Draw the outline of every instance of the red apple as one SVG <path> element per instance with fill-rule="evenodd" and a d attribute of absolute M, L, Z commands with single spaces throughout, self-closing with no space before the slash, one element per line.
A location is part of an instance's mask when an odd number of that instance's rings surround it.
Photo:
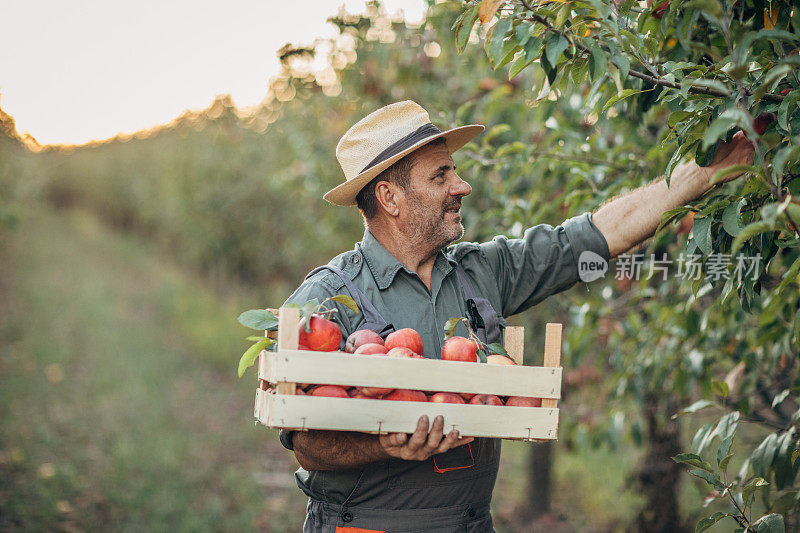
<path fill-rule="evenodd" d="M 474 393 L 460 393 L 460 396 L 467 402 L 468 402 L 477 395 Z"/>
<path fill-rule="evenodd" d="M 498 396 L 494 395 L 486 394 L 479 394 L 472 398 L 469 402 L 469 404 L 474 405 L 485 405 L 502 406 L 503 404 L 502 400 Z"/>
<path fill-rule="evenodd" d="M 456 393 L 448 392 L 437 392 L 427 401 L 434 403 L 447 403 L 464 404 L 466 403 L 464 399 Z"/>
<path fill-rule="evenodd" d="M 354 332 L 348 336 L 345 347 L 346 352 L 353 353 L 361 346 L 367 344 L 378 344 L 382 346 L 384 343 L 382 338 L 378 334 L 371 330 L 363 329 Z"/>
<path fill-rule="evenodd" d="M 417 390 L 397 389 L 383 398 L 384 400 L 401 401 L 406 401 L 427 402 L 428 400 L 426 396 L 423 392 Z"/>
<path fill-rule="evenodd" d="M 383 344 L 371 343 L 359 345 L 359 347 L 352 353 L 357 354 L 374 354 L 383 355 L 387 354 L 387 350 Z"/>
<path fill-rule="evenodd" d="M 542 402 L 541 398 L 528 397 L 516 396 L 510 396 L 504 405 L 509 406 L 532 407 L 541 407 Z"/>
<path fill-rule="evenodd" d="M 368 397 L 374 399 L 383 397 L 389 394 L 394 390 L 393 388 L 375 387 L 364 386 L 362 387 L 357 387 L 360 394 Z"/>
<path fill-rule="evenodd" d="M 370 399 L 372 400 L 377 399 L 377 398 L 369 396 L 366 395 L 359 392 L 360 393 L 355 394 L 352 398 L 357 399 Z"/>
<path fill-rule="evenodd" d="M 773 113 L 769 112 L 763 112 L 754 119 L 753 127 L 756 132 L 759 136 L 763 135 L 768 127 L 771 123 L 777 120 L 777 116 Z"/>
<path fill-rule="evenodd" d="M 355 387 L 351 387 L 346 390 L 346 393 L 347 391 L 349 397 L 354 397 L 357 393 L 358 395 L 358 389 Z"/>
<path fill-rule="evenodd" d="M 409 358 L 421 358 L 420 355 L 407 348 L 403 347 L 396 347 L 389 350 L 386 354 L 388 357 Z"/>
<path fill-rule="evenodd" d="M 311 396 L 331 397 L 349 398 L 347 391 L 344 387 L 335 385 L 321 385 L 312 390 Z"/>
<path fill-rule="evenodd" d="M 500 354 L 491 354 L 487 356 L 487 364 L 504 365 L 517 365 L 510 357 Z"/>
<path fill-rule="evenodd" d="M 478 362 L 477 352 L 479 347 L 475 341 L 459 336 L 454 336 L 447 340 L 442 347 L 441 360 L 455 361 Z"/>
<path fill-rule="evenodd" d="M 306 332 L 305 328 L 306 320 L 305 316 L 301 321 L 299 327 L 299 344 L 306 346 L 313 351 L 337 351 L 341 343 L 342 337 L 341 329 L 335 322 L 319 316 L 312 315 L 309 324 L 310 328 L 310 332 Z"/>
<path fill-rule="evenodd" d="M 404 328 L 391 333 L 387 337 L 384 343 L 388 351 L 396 347 L 404 347 L 409 349 L 416 354 L 423 354 L 423 342 L 420 334 L 416 331 L 410 328 Z"/>

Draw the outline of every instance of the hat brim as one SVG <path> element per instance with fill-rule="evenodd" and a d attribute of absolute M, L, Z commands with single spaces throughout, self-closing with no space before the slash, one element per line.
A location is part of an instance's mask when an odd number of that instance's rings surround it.
<path fill-rule="evenodd" d="M 411 146 L 328 191 L 323 198 L 329 202 L 341 206 L 349 206 L 356 205 L 356 197 L 359 191 L 374 178 L 390 166 L 412 152 L 436 139 L 445 138 L 449 150 L 451 154 L 461 148 L 485 129 L 484 125 L 467 125 L 448 130 L 425 138 Z"/>

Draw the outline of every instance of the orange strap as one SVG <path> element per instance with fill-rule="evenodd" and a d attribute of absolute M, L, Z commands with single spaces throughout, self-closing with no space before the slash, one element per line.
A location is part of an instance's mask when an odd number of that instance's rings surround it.
<path fill-rule="evenodd" d="M 433 455 L 434 472 L 439 473 L 444 473 L 455 470 L 467 468 L 470 468 L 474 466 L 474 457 L 472 453 L 471 447 L 471 443 L 467 443 L 471 464 L 465 464 L 460 466 L 448 467 L 440 467 L 437 463 L 437 456 Z"/>
<path fill-rule="evenodd" d="M 385 533 L 385 531 L 382 531 L 367 529 L 352 527 L 345 527 L 337 526 L 334 533 Z"/>

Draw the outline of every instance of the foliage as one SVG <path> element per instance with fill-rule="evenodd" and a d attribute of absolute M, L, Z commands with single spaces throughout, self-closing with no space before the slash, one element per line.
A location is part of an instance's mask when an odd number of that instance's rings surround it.
<path fill-rule="evenodd" d="M 763 486 L 765 516 L 759 524 L 768 522 L 783 489 L 796 491 L 795 470 L 788 458 L 797 448 L 798 390 L 797 356 L 800 343 L 798 224 L 800 220 L 800 115 L 797 104 L 800 94 L 798 43 L 800 39 L 800 12 L 787 1 L 691 1 L 654 2 L 579 0 L 563 2 L 466 2 L 452 30 L 456 48 L 468 51 L 470 39 L 481 36 L 488 61 L 495 69 L 507 68 L 509 79 L 527 74 L 538 106 L 558 100 L 561 111 L 575 109 L 571 123 L 552 121 L 560 126 L 560 158 L 583 152 L 583 166 L 538 168 L 537 180 L 563 179 L 566 192 L 555 201 L 571 208 L 590 206 L 616 191 L 642 184 L 650 169 L 665 169 L 667 181 L 679 161 L 694 156 L 702 167 L 708 164 L 721 144 L 741 128 L 756 145 L 755 165 L 744 169 L 747 178 L 724 185 L 722 173 L 712 177 L 713 189 L 698 201 L 665 214 L 648 261 L 651 279 L 659 260 L 692 259 L 701 267 L 697 279 L 675 276 L 637 281 L 620 276 L 620 259 L 616 279 L 573 308 L 569 344 L 579 358 L 606 354 L 610 394 L 663 405 L 671 397 L 689 403 L 693 397 L 725 397 L 724 409 L 741 414 L 746 422 L 770 428 L 769 441 L 782 440 L 775 459 L 753 465 L 761 447 L 745 450 L 750 459 L 734 482 L 748 488 L 755 476 L 782 480 Z M 512 183 L 529 172 L 537 152 L 529 145 L 506 139 L 480 154 Z M 533 205 L 534 191 L 506 191 L 507 201 L 491 215 L 515 223 L 530 219 L 522 206 Z M 693 226 L 685 246 L 674 245 L 669 222 L 693 215 Z M 778 120 L 764 131 L 763 113 L 774 113 Z M 601 143 L 604 135 L 615 134 L 616 149 Z M 745 274 L 738 258 L 757 258 Z M 634 438 L 640 438 L 641 428 L 635 421 L 627 427 Z M 597 122 L 583 137 L 577 124 Z M 788 506 L 776 512 L 790 512 L 797 521 L 797 507 Z M 631 146 L 635 135 L 646 145 Z"/>

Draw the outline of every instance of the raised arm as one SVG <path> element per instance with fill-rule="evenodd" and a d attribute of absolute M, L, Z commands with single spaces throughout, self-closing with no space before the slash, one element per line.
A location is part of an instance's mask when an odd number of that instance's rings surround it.
<path fill-rule="evenodd" d="M 345 470 L 357 468 L 369 463 L 392 458 L 421 461 L 472 441 L 472 437 L 460 438 L 458 431 L 454 429 L 444 437 L 443 430 L 444 422 L 442 416 L 437 416 L 431 427 L 427 416 L 422 416 L 415 431 L 410 437 L 403 433 L 396 433 L 378 436 L 353 432 L 319 431 L 296 432 L 293 437 L 294 451 L 299 464 L 306 470 Z"/>
<path fill-rule="evenodd" d="M 663 213 L 696 199 L 708 190 L 710 178 L 718 170 L 738 164 L 752 164 L 754 147 L 741 132 L 736 134 L 731 142 L 720 146 L 712 164 L 707 167 L 700 167 L 693 161 L 679 165 L 673 170 L 669 188 L 663 176 L 640 188 L 612 200 L 600 207 L 592 216 L 593 222 L 605 237 L 612 258 L 634 247 L 653 235 L 660 222 Z M 728 176 L 731 180 L 740 174 Z"/>

